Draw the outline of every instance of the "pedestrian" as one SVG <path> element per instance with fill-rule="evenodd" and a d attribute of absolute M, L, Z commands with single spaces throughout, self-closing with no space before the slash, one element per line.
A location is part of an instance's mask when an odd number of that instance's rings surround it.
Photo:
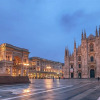
<path fill-rule="evenodd" d="M 60 82 L 60 78 L 59 76 L 59 80 Z"/>
<path fill-rule="evenodd" d="M 98 80 L 99 82 L 99 78 L 98 76 Z"/>
<path fill-rule="evenodd" d="M 54 81 L 54 75 L 53 77 L 53 83 Z"/>

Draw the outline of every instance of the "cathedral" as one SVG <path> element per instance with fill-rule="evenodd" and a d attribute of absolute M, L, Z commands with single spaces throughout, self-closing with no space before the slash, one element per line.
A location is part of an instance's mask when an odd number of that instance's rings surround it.
<path fill-rule="evenodd" d="M 95 36 L 91 34 L 87 37 L 86 34 L 85 30 L 84 33 L 82 31 L 81 44 L 81 45 L 77 47 L 76 48 L 76 43 L 74 40 L 74 50 L 72 54 L 71 55 L 67 47 L 65 50 L 65 64 L 63 69 L 64 77 L 67 78 L 95 78 L 100 77 L 100 26 L 99 29 L 99 33 L 96 27 L 96 29 Z"/>

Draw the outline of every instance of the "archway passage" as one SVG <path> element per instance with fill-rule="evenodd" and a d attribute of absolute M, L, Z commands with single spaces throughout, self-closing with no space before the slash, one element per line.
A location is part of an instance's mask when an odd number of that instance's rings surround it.
<path fill-rule="evenodd" d="M 21 62 L 21 58 L 17 56 L 15 56 L 13 61 L 14 65 L 19 65 Z"/>
<path fill-rule="evenodd" d="M 15 56 L 13 62 L 12 75 L 15 76 L 20 76 L 21 74 L 21 58 L 17 56 Z"/>
<path fill-rule="evenodd" d="M 90 78 L 95 78 L 95 73 L 94 69 L 91 69 L 90 72 Z"/>
<path fill-rule="evenodd" d="M 74 78 L 74 74 L 72 72 L 71 74 L 71 78 Z"/>
<path fill-rule="evenodd" d="M 78 73 L 78 77 L 81 78 L 81 73 Z"/>

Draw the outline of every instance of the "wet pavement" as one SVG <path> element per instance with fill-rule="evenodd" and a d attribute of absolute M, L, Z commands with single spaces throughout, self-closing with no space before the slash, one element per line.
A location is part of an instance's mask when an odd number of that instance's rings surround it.
<path fill-rule="evenodd" d="M 100 96 L 100 82 L 99 82 L 95 79 L 61 79 L 60 81 L 57 79 L 54 80 L 54 81 L 51 79 L 41 79 L 35 80 L 35 79 L 30 81 L 32 82 L 29 84 L 23 84 L 7 85 L 0 85 L 0 100 L 100 100 L 98 99 Z"/>

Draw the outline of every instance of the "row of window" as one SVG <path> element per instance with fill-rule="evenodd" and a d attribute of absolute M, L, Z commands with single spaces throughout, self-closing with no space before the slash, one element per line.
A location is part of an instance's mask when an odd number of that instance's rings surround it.
<path fill-rule="evenodd" d="M 57 65 L 53 64 L 55 65 L 51 64 L 50 65 L 53 67 L 51 68 L 55 68 L 59 69 L 57 68 L 62 69 L 62 66 Z M 41 66 L 39 61 L 37 61 L 37 66 Z M 33 65 L 36 65 L 36 62 L 33 62 Z M 45 63 L 45 66 L 49 64 L 48 63 Z"/>
<path fill-rule="evenodd" d="M 94 61 L 94 57 L 92 55 L 90 58 L 91 63 L 92 62 Z M 77 65 L 80 67 L 78 68 L 81 68 L 81 64 Z M 73 68 L 73 65 L 71 65 L 71 68 Z"/>
<path fill-rule="evenodd" d="M 90 44 L 90 52 L 94 51 L 94 45 L 92 44 Z M 81 56 L 78 56 L 78 61 L 81 61 Z M 91 61 L 93 61 L 93 56 L 92 59 Z"/>
<path fill-rule="evenodd" d="M 81 68 L 81 64 L 79 64 L 78 67 Z M 73 65 L 71 65 L 71 68 L 73 68 Z"/>
<path fill-rule="evenodd" d="M 37 61 L 37 65 L 38 67 L 41 63 L 41 65 L 46 65 L 50 63 L 43 62 L 39 63 L 41 62 Z"/>
<path fill-rule="evenodd" d="M 30 70 L 38 71 L 51 72 L 59 72 L 59 71 L 51 69 L 51 70 L 46 69 L 34 68 L 36 67 L 32 68 L 32 67 L 28 69 Z"/>
<path fill-rule="evenodd" d="M 9 61 L 10 61 L 10 56 L 6 56 L 6 60 Z"/>
<path fill-rule="evenodd" d="M 92 62 L 94 61 L 94 57 L 92 55 L 90 58 L 91 63 Z M 81 61 L 81 56 L 79 56 L 78 59 L 78 61 Z"/>
<path fill-rule="evenodd" d="M 94 44 L 92 42 L 89 46 L 89 51 L 92 52 L 94 51 Z"/>

